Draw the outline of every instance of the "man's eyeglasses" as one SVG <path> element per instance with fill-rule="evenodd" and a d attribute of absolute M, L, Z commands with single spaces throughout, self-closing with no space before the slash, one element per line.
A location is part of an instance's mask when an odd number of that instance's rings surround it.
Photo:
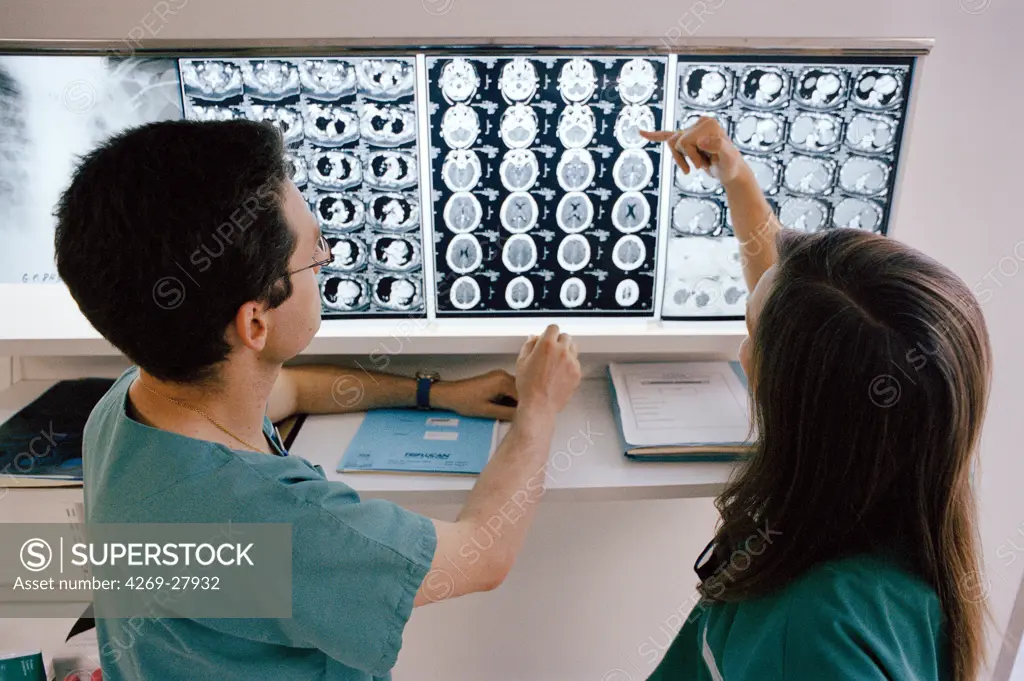
<path fill-rule="evenodd" d="M 316 252 L 314 254 L 314 262 L 310 265 L 295 270 L 288 273 L 290 275 L 312 268 L 322 267 L 332 263 L 334 260 L 334 256 L 325 237 L 321 234 L 318 240 Z"/>

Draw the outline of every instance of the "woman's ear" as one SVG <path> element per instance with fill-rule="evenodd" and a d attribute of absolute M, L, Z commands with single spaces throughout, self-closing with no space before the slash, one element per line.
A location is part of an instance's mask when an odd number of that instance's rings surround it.
<path fill-rule="evenodd" d="M 752 367 L 751 356 L 751 341 L 749 335 L 742 340 L 738 354 L 738 359 L 745 374 L 748 378 L 748 383 L 752 374 L 751 367 Z"/>

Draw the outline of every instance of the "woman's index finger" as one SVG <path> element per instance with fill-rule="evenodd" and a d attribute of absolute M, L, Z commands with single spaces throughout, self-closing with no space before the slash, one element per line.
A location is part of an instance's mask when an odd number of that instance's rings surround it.
<path fill-rule="evenodd" d="M 639 134 L 650 141 L 659 142 L 664 142 L 669 140 L 677 133 L 674 131 L 653 131 L 639 130 Z"/>

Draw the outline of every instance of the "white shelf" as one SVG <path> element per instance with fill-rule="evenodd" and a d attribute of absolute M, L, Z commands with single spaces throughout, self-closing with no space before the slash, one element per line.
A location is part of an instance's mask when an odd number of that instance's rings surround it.
<path fill-rule="evenodd" d="M 718 495 L 735 466 L 729 463 L 638 463 L 625 458 L 611 407 L 607 379 L 586 379 L 558 419 L 547 470 L 547 501 L 601 501 L 706 497 Z M 457 476 L 355 473 L 336 473 L 335 468 L 363 419 L 361 414 L 308 417 L 290 451 L 322 466 L 328 479 L 343 481 L 365 496 L 386 498 L 404 504 L 435 503 L 462 503 L 476 478 Z"/>
<path fill-rule="evenodd" d="M 735 354 L 746 332 L 744 321 L 714 321 L 670 322 L 636 318 L 579 319 L 561 317 L 557 318 L 497 318 L 428 320 L 405 318 L 362 320 L 324 320 L 318 334 L 303 354 L 317 355 L 344 354 L 350 355 L 383 354 L 447 355 L 454 354 L 517 354 L 526 336 L 538 333 L 549 323 L 557 323 L 576 338 L 581 351 L 587 353 L 639 354 L 646 353 L 718 353 Z M 65 286 L 58 284 L 0 284 L 0 356 L 87 356 L 120 354 L 84 319 Z"/>
<path fill-rule="evenodd" d="M 545 501 L 604 501 L 706 497 L 715 496 L 721 491 L 736 465 L 728 463 L 636 463 L 624 457 L 611 407 L 607 379 L 585 379 L 571 402 L 559 416 L 548 465 Z M 328 479 L 343 481 L 367 498 L 385 498 L 404 505 L 462 503 L 475 481 L 474 477 L 391 474 L 341 474 L 334 470 L 364 417 L 360 414 L 308 416 L 290 451 L 322 467 Z M 41 393 L 53 382 L 23 381 L 0 393 L 0 423 Z M 62 491 L 67 495 L 81 495 L 81 489 Z"/>

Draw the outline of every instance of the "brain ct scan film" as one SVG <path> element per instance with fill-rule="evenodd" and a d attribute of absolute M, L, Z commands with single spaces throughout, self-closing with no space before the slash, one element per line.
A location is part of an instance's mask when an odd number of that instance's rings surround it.
<path fill-rule="evenodd" d="M 437 315 L 444 316 L 551 314 L 651 315 L 653 310 L 661 149 L 638 135 L 638 129 L 657 129 L 663 120 L 665 58 L 603 57 L 474 56 L 468 55 L 427 57 Z"/>
<path fill-rule="evenodd" d="M 411 315 L 425 315 L 422 267 L 423 260 L 415 95 L 416 74 L 414 57 L 309 58 L 181 59 L 180 64 L 186 118 L 205 120 L 240 118 L 270 121 L 280 130 L 286 143 L 292 179 L 307 198 L 336 259 L 319 273 L 324 317 Z"/>
<path fill-rule="evenodd" d="M 719 120 L 748 161 L 784 228 L 809 232 L 844 226 L 887 234 L 899 146 L 907 110 L 912 60 L 895 59 L 884 62 L 858 60 L 770 62 L 750 61 L 696 62 L 680 56 L 677 65 L 676 128 L 686 128 L 703 115 Z M 676 168 L 671 186 L 663 195 L 671 204 L 662 318 L 742 318 L 748 294 L 739 261 L 739 247 L 720 183 L 702 170 L 685 174 Z"/>

